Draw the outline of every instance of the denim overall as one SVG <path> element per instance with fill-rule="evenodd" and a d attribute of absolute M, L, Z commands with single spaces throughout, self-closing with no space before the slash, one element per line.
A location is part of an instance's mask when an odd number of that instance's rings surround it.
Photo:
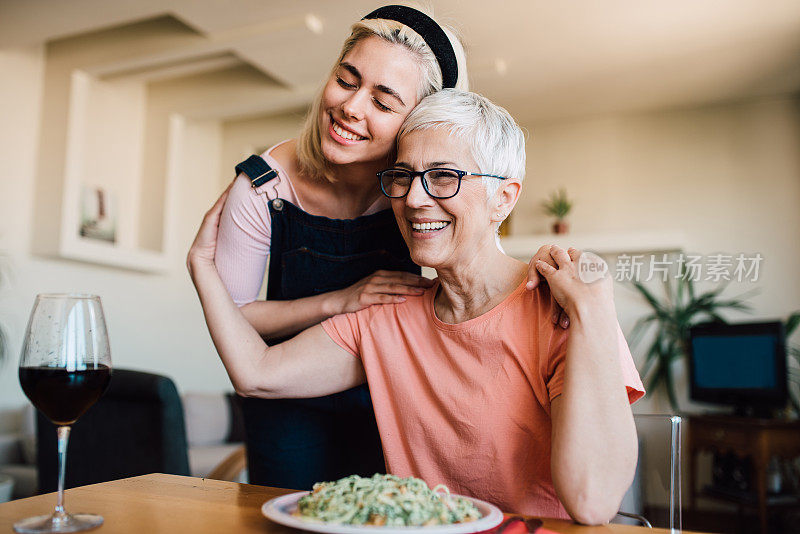
<path fill-rule="evenodd" d="M 246 433 L 249 483 L 302 490 L 309 490 L 315 482 L 335 480 L 353 474 L 367 476 L 385 472 L 385 464 L 368 387 L 364 385 L 339 393 L 312 399 L 241 399 Z M 267 293 L 267 300 L 292 300 L 344 288 L 381 269 L 421 273 L 413 262 L 390 209 L 349 220 L 339 220 L 308 214 L 291 203 L 279 198 L 269 202 L 271 237 Z M 244 172 L 256 188 L 276 177 L 277 173 L 260 156 L 252 156 L 235 167 L 237 172 Z M 271 345 L 285 339 L 267 340 Z"/>

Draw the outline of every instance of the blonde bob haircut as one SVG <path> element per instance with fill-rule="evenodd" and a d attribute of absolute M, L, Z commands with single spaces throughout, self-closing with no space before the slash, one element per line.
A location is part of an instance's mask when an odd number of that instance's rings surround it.
<path fill-rule="evenodd" d="M 372 36 L 377 36 L 390 43 L 404 46 L 416 57 L 422 74 L 422 83 L 418 90 L 418 100 L 442 89 L 443 82 L 441 70 L 434 54 L 422 37 L 410 28 L 399 22 L 385 19 L 369 19 L 356 22 L 351 28 L 351 35 L 344 43 L 338 59 L 331 70 L 330 77 L 340 63 L 359 41 Z M 329 165 L 322 152 L 319 117 L 324 84 L 316 96 L 307 114 L 303 128 L 298 139 L 296 152 L 302 170 L 315 179 L 322 178 L 332 180 L 329 170 Z M 460 41 L 451 29 L 440 25 L 453 46 L 458 66 L 458 77 L 456 88 L 468 91 L 468 80 L 465 51 Z M 387 156 L 387 162 L 391 162 L 392 154 Z"/>

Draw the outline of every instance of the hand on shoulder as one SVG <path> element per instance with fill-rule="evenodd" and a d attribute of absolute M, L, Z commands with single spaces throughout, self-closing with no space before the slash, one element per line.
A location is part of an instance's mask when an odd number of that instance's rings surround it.
<path fill-rule="evenodd" d="M 573 321 L 582 314 L 587 313 L 615 314 L 613 295 L 613 283 L 606 264 L 599 256 L 572 248 L 566 251 L 554 244 L 550 249 L 550 254 L 556 265 L 555 267 L 549 263 L 541 260 L 534 260 L 536 268 L 544 277 L 550 288 L 552 296 Z"/>
<path fill-rule="evenodd" d="M 555 268 L 559 267 L 550 253 L 552 245 L 542 245 L 528 264 L 528 281 L 525 287 L 529 290 L 534 290 L 542 283 L 547 289 L 547 281 L 536 265 L 538 261 L 542 261 Z M 562 328 L 567 329 L 570 323 L 569 317 L 559 303 L 553 299 L 553 312 L 551 317 L 551 321 Z"/>
<path fill-rule="evenodd" d="M 348 287 L 337 291 L 329 292 L 332 306 L 330 315 L 353 312 L 377 304 L 383 304 L 400 303 L 406 300 L 405 296 L 418 296 L 423 294 L 425 290 L 433 285 L 433 281 L 419 275 L 406 272 L 379 270 Z"/>

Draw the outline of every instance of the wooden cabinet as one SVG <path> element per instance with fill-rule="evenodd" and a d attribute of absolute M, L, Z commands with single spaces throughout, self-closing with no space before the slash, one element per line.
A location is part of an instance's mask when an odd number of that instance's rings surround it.
<path fill-rule="evenodd" d="M 770 505 L 766 487 L 767 467 L 771 457 L 790 458 L 800 456 L 800 421 L 794 421 L 775 419 L 758 419 L 711 415 L 689 417 L 690 493 L 690 507 L 695 509 L 697 494 L 697 454 L 703 451 L 721 453 L 733 453 L 742 458 L 750 458 L 753 462 L 756 492 L 755 501 L 745 498 L 731 498 L 740 505 L 755 505 L 758 510 L 761 533 L 767 533 L 767 510 Z"/>

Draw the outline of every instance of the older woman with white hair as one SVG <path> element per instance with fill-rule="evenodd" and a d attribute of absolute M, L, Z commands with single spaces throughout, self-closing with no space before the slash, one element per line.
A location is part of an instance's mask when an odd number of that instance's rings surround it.
<path fill-rule="evenodd" d="M 277 343 L 334 315 L 356 311 L 373 304 L 402 302 L 406 295 L 418 295 L 431 285 L 412 261 L 387 200 L 375 185 L 375 173 L 394 162 L 397 132 L 408 114 L 423 97 L 447 87 L 468 89 L 465 49 L 452 31 L 424 12 L 406 5 L 381 6 L 354 24 L 326 80 L 310 107 L 299 138 L 285 141 L 236 165 L 237 176 L 221 216 L 215 262 L 229 293 L 251 325 L 272 344 Z M 374 413 L 366 385 L 332 395 L 306 399 L 241 399 L 250 483 L 310 490 L 315 480 L 339 478 L 351 473 L 366 475 L 383 468 L 384 460 Z M 267 264 L 265 301 L 259 297 Z M 535 269 L 529 269 L 534 286 L 540 279 Z M 552 261 L 546 253 L 539 251 L 537 258 Z"/>
<path fill-rule="evenodd" d="M 491 501 L 507 512 L 566 518 L 592 524 L 607 522 L 614 515 L 633 476 L 637 453 L 636 433 L 629 404 L 643 395 L 643 388 L 616 319 L 610 278 L 586 284 L 578 277 L 579 250 L 550 249 L 557 267 L 536 262 L 549 285 L 527 290 L 527 265 L 506 255 L 496 246 L 496 229 L 519 199 L 525 168 L 524 136 L 508 113 L 478 94 L 448 89 L 425 98 L 406 119 L 399 134 L 396 165 L 379 173 L 382 192 L 390 198 L 394 216 L 415 263 L 437 269 L 436 284 L 419 296 L 409 296 L 405 302 L 372 307 L 334 317 L 281 344 L 268 348 L 229 298 L 214 265 L 217 227 L 225 194 L 207 214 L 187 258 L 189 269 L 201 300 L 212 338 L 238 394 L 266 398 L 299 398 L 326 395 L 367 382 L 371 392 L 388 471 L 401 476 L 417 476 L 432 484 L 445 483 L 457 492 Z M 567 332 L 550 321 L 556 300 L 572 321 Z"/>

